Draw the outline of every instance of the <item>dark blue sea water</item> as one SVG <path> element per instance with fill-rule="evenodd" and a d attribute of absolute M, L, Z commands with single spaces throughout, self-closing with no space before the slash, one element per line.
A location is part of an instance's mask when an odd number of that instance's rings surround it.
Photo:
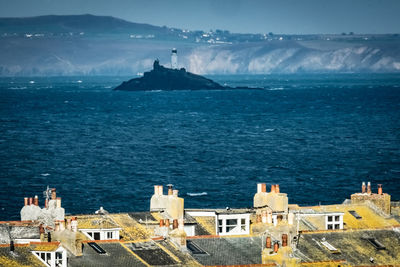
<path fill-rule="evenodd" d="M 288 193 L 290 203 L 309 204 L 340 203 L 352 193 L 360 190 L 361 181 L 372 181 L 375 192 L 377 183 L 383 183 L 383 190 L 391 194 L 393 199 L 400 199 L 400 75 L 365 75 L 345 74 L 339 75 L 317 75 L 223 76 L 211 77 L 219 82 L 234 86 L 241 85 L 265 87 L 265 90 L 123 92 L 112 91 L 124 78 L 105 77 L 35 78 L 0 78 L 0 219 L 18 219 L 24 196 L 38 195 L 43 206 L 42 192 L 47 186 L 56 187 L 67 213 L 90 213 L 102 206 L 111 212 L 148 210 L 154 184 L 174 184 L 184 198 L 186 207 L 200 208 L 217 207 L 251 207 L 257 182 L 279 183 L 282 192 Z M 207 192 L 207 195 L 191 196 L 186 194 Z"/>

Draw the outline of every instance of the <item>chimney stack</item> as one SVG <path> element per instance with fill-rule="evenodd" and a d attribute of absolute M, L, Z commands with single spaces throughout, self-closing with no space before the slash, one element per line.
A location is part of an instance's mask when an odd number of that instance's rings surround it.
<path fill-rule="evenodd" d="M 279 248 L 279 246 L 278 242 L 275 242 L 274 245 L 274 253 L 277 253 Z"/>
<path fill-rule="evenodd" d="M 177 219 L 173 219 L 173 229 L 177 229 L 178 227 L 178 220 Z"/>
<path fill-rule="evenodd" d="M 52 188 L 51 191 L 51 198 L 52 200 L 56 200 L 56 188 Z"/>
<path fill-rule="evenodd" d="M 378 194 L 381 195 L 383 194 L 382 184 L 378 184 Z"/>
<path fill-rule="evenodd" d="M 288 236 L 287 234 L 282 234 L 282 247 L 286 247 L 287 246 Z"/>
<path fill-rule="evenodd" d="M 37 195 L 35 195 L 34 200 L 34 205 L 39 206 L 39 200 Z"/>
<path fill-rule="evenodd" d="M 269 237 L 266 237 L 266 248 L 272 249 L 270 248 L 272 248 L 271 237 L 267 236 Z"/>
<path fill-rule="evenodd" d="M 367 187 L 367 193 L 370 194 L 372 193 L 371 188 L 371 184 L 372 183 L 368 182 Z"/>
<path fill-rule="evenodd" d="M 28 204 L 28 198 L 26 197 L 24 197 L 24 206 L 27 206 Z"/>
<path fill-rule="evenodd" d="M 271 193 L 275 193 L 275 185 L 271 185 Z"/>
<path fill-rule="evenodd" d="M 365 182 L 362 182 L 362 193 L 366 193 L 366 186 Z"/>
<path fill-rule="evenodd" d="M 280 193 L 280 191 L 279 184 L 276 184 L 275 187 L 275 191 L 276 193 Z"/>
<path fill-rule="evenodd" d="M 173 193 L 173 185 L 171 184 L 166 185 L 168 186 L 168 195 L 172 195 Z"/>

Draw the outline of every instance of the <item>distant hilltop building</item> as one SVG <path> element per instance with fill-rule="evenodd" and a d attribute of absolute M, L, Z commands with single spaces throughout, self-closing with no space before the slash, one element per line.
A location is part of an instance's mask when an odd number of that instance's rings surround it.
<path fill-rule="evenodd" d="M 175 48 L 173 48 L 171 52 L 171 68 L 174 69 L 178 69 L 178 62 L 177 49 Z"/>

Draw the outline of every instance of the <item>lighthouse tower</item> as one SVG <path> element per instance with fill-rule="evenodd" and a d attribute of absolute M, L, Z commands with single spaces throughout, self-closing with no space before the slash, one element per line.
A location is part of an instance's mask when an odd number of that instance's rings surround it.
<path fill-rule="evenodd" d="M 171 67 L 172 69 L 176 69 L 178 68 L 178 64 L 177 49 L 175 48 L 173 48 L 171 54 Z"/>

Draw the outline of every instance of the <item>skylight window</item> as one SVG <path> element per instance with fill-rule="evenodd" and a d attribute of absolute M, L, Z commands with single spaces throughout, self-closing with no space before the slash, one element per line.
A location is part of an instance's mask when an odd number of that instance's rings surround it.
<path fill-rule="evenodd" d="M 192 254 L 200 255 L 204 254 L 208 254 L 205 251 L 201 249 L 198 245 L 194 243 L 190 240 L 187 240 L 187 247 Z"/>
<path fill-rule="evenodd" d="M 88 245 L 94 249 L 98 254 L 106 254 L 106 251 L 97 244 L 93 242 L 88 242 Z"/>
<path fill-rule="evenodd" d="M 386 249 L 384 245 L 374 238 L 368 238 L 367 240 L 378 250 L 382 250 Z"/>
<path fill-rule="evenodd" d="M 357 213 L 357 212 L 353 210 L 349 210 L 348 212 L 357 219 L 361 219 L 363 217 L 361 216 Z"/>

